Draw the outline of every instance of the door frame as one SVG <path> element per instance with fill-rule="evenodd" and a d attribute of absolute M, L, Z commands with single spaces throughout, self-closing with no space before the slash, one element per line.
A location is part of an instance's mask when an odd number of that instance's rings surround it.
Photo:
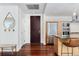
<path fill-rule="evenodd" d="M 32 14 L 34 15 L 30 15 L 30 17 L 33 16 L 40 16 L 40 44 L 41 42 L 41 22 L 42 16 L 39 14 Z M 30 44 L 31 42 L 31 24 L 30 25 Z M 31 23 L 31 19 L 30 18 L 30 23 Z"/>
<path fill-rule="evenodd" d="M 46 36 L 45 34 L 46 39 L 45 42 L 47 46 L 47 40 L 48 36 L 47 32 L 48 34 L 47 30 L 48 32 L 48 28 L 47 24 L 50 23 L 57 23 L 57 36 L 58 34 L 58 22 L 56 21 L 46 21 Z"/>

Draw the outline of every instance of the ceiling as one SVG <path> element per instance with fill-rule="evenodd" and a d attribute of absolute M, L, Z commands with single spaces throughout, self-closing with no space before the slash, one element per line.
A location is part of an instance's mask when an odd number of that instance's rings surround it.
<path fill-rule="evenodd" d="M 33 4 L 29 3 L 11 3 L 9 4 L 0 4 L 1 5 L 17 5 L 21 8 L 24 13 L 29 14 L 39 14 L 43 13 L 41 14 L 45 13 L 46 15 L 55 16 L 72 16 L 74 9 L 75 7 L 77 10 L 78 16 L 79 14 L 79 10 L 78 12 L 79 8 L 79 3 L 31 3 Z M 37 9 L 28 9 L 27 5 L 33 5 L 34 4 L 38 4 L 39 5 L 39 9 L 35 10 Z"/>
<path fill-rule="evenodd" d="M 48 15 L 61 16 L 72 16 L 75 8 L 77 9 L 77 13 L 79 13 L 79 3 L 51 3 L 47 4 L 45 11 L 45 14 Z"/>
<path fill-rule="evenodd" d="M 18 4 L 18 5 L 22 10 L 24 13 L 29 14 L 39 14 L 43 13 L 45 6 L 45 4 L 41 3 L 36 4 L 36 3 L 34 4 L 39 5 L 39 9 L 35 10 L 37 9 L 30 9 L 26 6 L 29 5 L 35 5 L 32 3 L 33 4 L 29 3 L 28 3 L 26 4 Z"/>

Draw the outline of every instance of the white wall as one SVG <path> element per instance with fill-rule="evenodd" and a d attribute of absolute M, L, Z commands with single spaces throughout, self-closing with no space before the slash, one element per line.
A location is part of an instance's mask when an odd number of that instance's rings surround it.
<path fill-rule="evenodd" d="M 24 22 L 24 14 L 20 8 L 18 6 L 18 21 L 19 19 L 18 24 L 18 47 L 19 45 L 18 49 L 20 49 L 24 43 L 24 25 L 23 20 Z"/>
<path fill-rule="evenodd" d="M 17 49 L 18 47 L 18 7 L 16 6 L 10 6 L 6 5 L 8 6 L 2 6 L 1 4 L 0 9 L 0 44 L 17 44 Z M 15 24 L 16 22 L 14 29 L 16 30 L 13 32 L 5 32 L 4 30 L 5 28 L 3 26 L 3 22 L 8 12 L 12 12 L 11 13 L 15 20 Z"/>
<path fill-rule="evenodd" d="M 30 43 L 30 15 L 29 14 L 25 14 L 24 17 L 24 22 L 23 20 L 24 24 L 24 38 L 25 42 L 23 43 Z"/>

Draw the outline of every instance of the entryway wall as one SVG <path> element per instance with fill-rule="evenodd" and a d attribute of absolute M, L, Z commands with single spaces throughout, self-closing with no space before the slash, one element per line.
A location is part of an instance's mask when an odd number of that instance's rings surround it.
<path fill-rule="evenodd" d="M 18 6 L 15 6 L 11 5 L 13 6 L 7 5 L 0 5 L 0 44 L 16 44 L 17 46 L 17 51 L 19 46 L 18 43 L 18 16 L 19 18 L 18 13 Z M 11 32 L 4 31 L 5 27 L 4 29 L 3 22 L 5 18 L 8 13 L 9 12 L 10 12 L 14 18 L 15 20 L 15 24 L 16 22 L 14 29 L 16 30 L 14 32 L 10 31 Z"/>
<path fill-rule="evenodd" d="M 40 24 L 41 22 L 40 26 L 40 30 L 41 34 L 40 35 L 40 39 L 41 43 L 45 44 L 43 32 L 44 32 L 43 29 L 43 15 L 41 14 L 25 14 L 24 17 L 24 22 L 23 20 L 24 24 L 24 43 L 30 43 L 30 38 L 31 40 L 30 35 L 30 16 L 40 16 L 41 17 L 40 20 Z"/>

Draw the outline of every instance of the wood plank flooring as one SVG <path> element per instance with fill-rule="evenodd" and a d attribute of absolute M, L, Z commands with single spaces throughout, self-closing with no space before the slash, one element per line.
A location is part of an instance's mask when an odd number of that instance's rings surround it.
<path fill-rule="evenodd" d="M 54 47 L 51 45 L 45 45 L 47 46 L 40 44 L 24 44 L 20 50 L 20 51 L 16 53 L 16 52 L 12 55 L 11 52 L 4 52 L 3 55 L 4 56 L 56 56 L 54 52 Z"/>

